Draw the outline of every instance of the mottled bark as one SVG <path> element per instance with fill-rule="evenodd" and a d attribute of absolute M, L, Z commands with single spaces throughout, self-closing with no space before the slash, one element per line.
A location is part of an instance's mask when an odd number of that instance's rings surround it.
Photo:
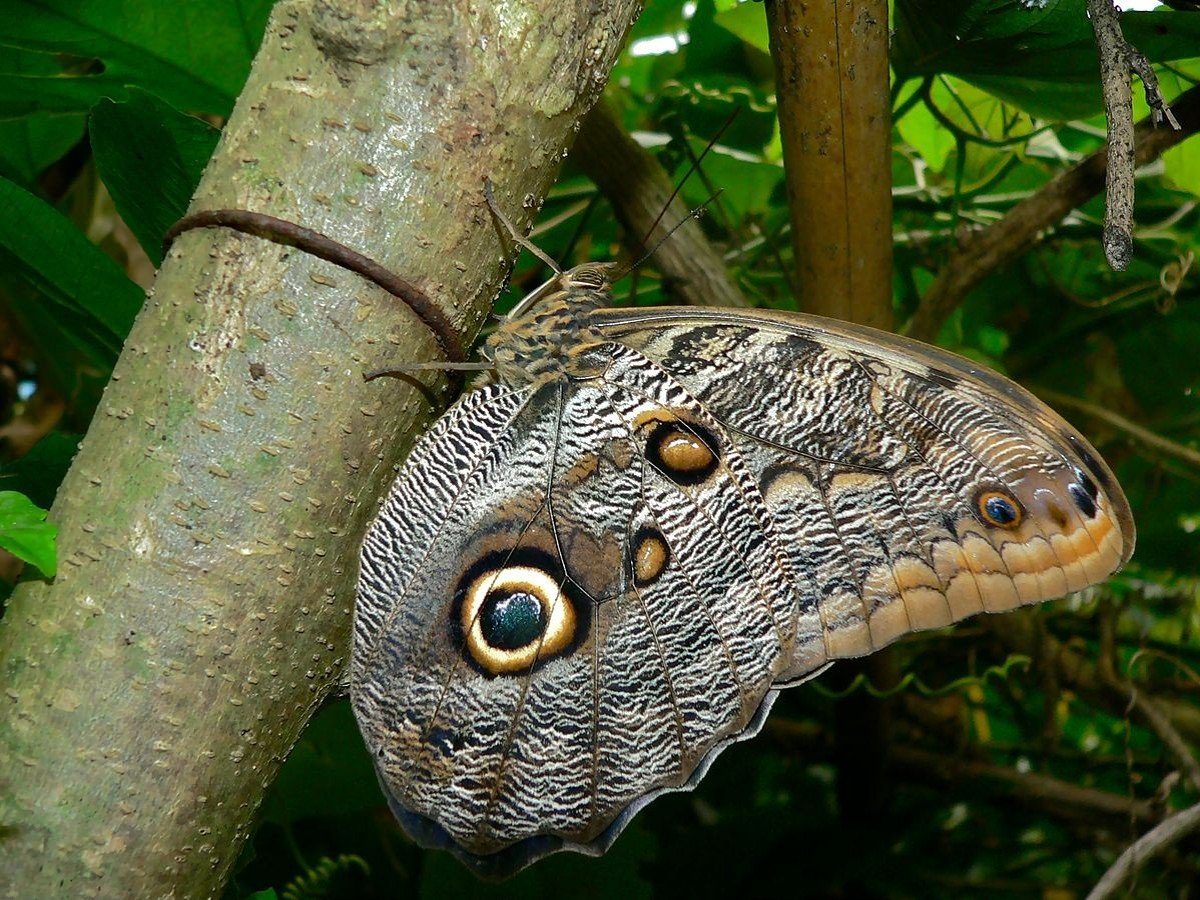
<path fill-rule="evenodd" d="M 309 717 L 339 681 L 347 655 L 358 543 L 404 449 L 431 412 L 411 388 L 391 381 L 363 382 L 362 371 L 436 355 L 432 335 L 400 301 L 343 269 L 263 239 L 214 228 L 182 234 L 169 254 L 51 514 L 61 530 L 59 578 L 18 588 L 0 630 L 0 671 L 7 708 L 0 722 L 0 870 L 9 896 L 212 896 L 220 893 L 268 785 Z M 502 275 L 509 244 L 493 227 L 480 190 L 485 175 L 495 181 L 500 202 L 525 224 L 554 177 L 574 127 L 601 90 L 637 8 L 627 0 L 598 0 L 587 8 L 544 0 L 371 4 L 285 0 L 276 8 L 253 72 L 194 200 L 192 211 L 236 206 L 291 219 L 374 257 L 428 293 L 468 341 L 484 317 Z"/>

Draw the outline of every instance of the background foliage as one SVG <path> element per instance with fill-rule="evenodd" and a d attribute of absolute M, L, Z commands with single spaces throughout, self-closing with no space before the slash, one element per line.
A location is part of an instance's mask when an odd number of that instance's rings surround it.
<path fill-rule="evenodd" d="M 334 704 L 316 720 L 283 769 L 229 896 L 309 897 L 482 894 L 534 896 L 562 892 L 640 897 L 662 892 L 727 893 L 751 882 L 802 896 L 921 896 L 950 889 L 968 896 L 1081 896 L 1123 848 L 1163 813 L 1198 801 L 1156 731 L 1058 674 L 1053 661 L 1016 656 L 982 624 L 972 620 L 956 630 L 913 637 L 895 651 L 904 679 L 885 692 L 844 676 L 784 694 L 763 737 L 726 752 L 697 792 L 654 802 L 601 861 L 559 856 L 494 889 L 478 885 L 453 859 L 409 846 L 387 813 L 345 702 Z M 162 6 L 150 0 L 4 0 L 0 34 L 0 355 L 3 359 L 0 487 L 46 508 L 90 418 L 161 254 L 163 232 L 182 214 L 246 74 L 270 9 L 267 0 Z M 1107 586 L 1036 610 L 1035 627 L 1085 659 L 1112 658 L 1117 671 L 1152 696 L 1192 705 L 1200 693 L 1200 400 L 1200 266 L 1200 146 L 1192 139 L 1139 173 L 1135 259 L 1124 274 L 1107 270 L 1100 247 L 1101 197 L 1076 210 L 1027 255 L 989 276 L 944 323 L 938 343 L 989 364 L 1052 398 L 1099 446 L 1130 495 L 1140 534 L 1133 564 Z M 910 317 L 956 240 L 994 221 L 1104 141 L 1095 52 L 1082 1 L 896 0 L 893 25 L 895 306 L 898 323 Z M 609 86 L 626 125 L 673 173 L 681 174 L 736 107 L 742 111 L 682 191 L 696 205 L 721 188 L 705 224 L 743 289 L 757 304 L 791 308 L 788 220 L 765 21 L 759 3 L 650 3 Z M 569 161 L 533 239 L 564 263 L 620 253 L 621 238 L 601 195 Z M 1168 99 L 1200 80 L 1200 15 L 1165 11 L 1124 16 L 1125 35 L 1155 63 Z M 0 492 L 0 545 L 53 574 L 52 533 L 31 505 Z M 1200 879 L 1195 837 L 1140 874 L 1133 896 L 1185 896 Z M 876 703 L 889 724 L 889 743 L 848 755 L 838 716 L 854 702 Z M 876 760 L 879 816 L 846 807 L 846 782 L 863 778 L 862 757 Z M 665 284 L 645 270 L 629 303 L 661 302 Z M 512 294 L 545 275 L 523 261 Z M 1117 413 L 1136 429 L 1088 413 L 1097 407 Z"/>

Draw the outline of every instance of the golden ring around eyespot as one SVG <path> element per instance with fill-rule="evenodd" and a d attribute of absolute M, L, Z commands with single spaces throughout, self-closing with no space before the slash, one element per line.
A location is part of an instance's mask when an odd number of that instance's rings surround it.
<path fill-rule="evenodd" d="M 1023 518 L 1021 504 L 1010 494 L 996 490 L 988 490 L 980 493 L 977 499 L 977 509 L 984 522 L 992 526 L 1009 530 L 1013 530 L 1019 527 Z"/>
<path fill-rule="evenodd" d="M 576 630 L 577 619 L 573 605 L 556 579 L 542 569 L 518 565 L 484 571 L 475 577 L 466 589 L 461 608 L 461 626 L 466 638 L 466 646 L 474 661 L 487 672 L 496 675 L 528 671 L 537 661 L 561 651 L 571 644 Z M 509 649 L 494 646 L 484 633 L 483 622 L 487 604 L 500 598 L 518 594 L 528 595 L 540 602 L 543 624 L 540 634 L 520 647 Z"/>

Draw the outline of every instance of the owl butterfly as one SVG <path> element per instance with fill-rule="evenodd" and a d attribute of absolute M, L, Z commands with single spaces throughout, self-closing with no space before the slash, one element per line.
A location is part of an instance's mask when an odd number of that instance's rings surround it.
<path fill-rule="evenodd" d="M 407 833 L 424 846 L 447 848 L 481 875 L 505 876 L 556 850 L 601 854 L 638 810 L 660 793 L 693 788 L 723 748 L 758 732 L 779 689 L 803 681 L 834 660 L 870 654 L 909 632 L 945 626 L 979 612 L 999 612 L 1080 590 L 1111 575 L 1133 552 L 1134 526 L 1126 499 L 1108 467 L 1080 434 L 1024 389 L 962 358 L 886 333 L 807 315 L 695 308 L 610 309 L 612 264 L 586 264 L 560 274 L 529 297 L 494 331 L 483 352 L 495 369 L 447 411 L 410 453 L 363 545 L 354 630 L 351 701 L 386 795 Z"/>

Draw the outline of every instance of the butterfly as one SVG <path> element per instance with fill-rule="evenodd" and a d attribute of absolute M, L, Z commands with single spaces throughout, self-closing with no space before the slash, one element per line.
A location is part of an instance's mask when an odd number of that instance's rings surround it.
<path fill-rule="evenodd" d="M 447 848 L 481 875 L 503 876 L 559 849 L 601 854 L 644 804 L 665 792 L 694 788 L 723 747 L 758 732 L 779 689 L 803 681 L 838 659 L 868 655 L 908 633 L 1061 596 L 1108 578 L 1134 551 L 1134 525 L 1127 501 L 1107 464 L 1075 429 L 1018 385 L 961 357 L 890 334 L 801 314 L 705 308 L 610 309 L 612 265 L 592 263 L 559 274 L 520 304 L 485 343 L 490 372 L 445 413 L 413 448 L 363 543 L 354 627 L 351 703 L 391 807 L 407 832 L 423 846 Z"/>

